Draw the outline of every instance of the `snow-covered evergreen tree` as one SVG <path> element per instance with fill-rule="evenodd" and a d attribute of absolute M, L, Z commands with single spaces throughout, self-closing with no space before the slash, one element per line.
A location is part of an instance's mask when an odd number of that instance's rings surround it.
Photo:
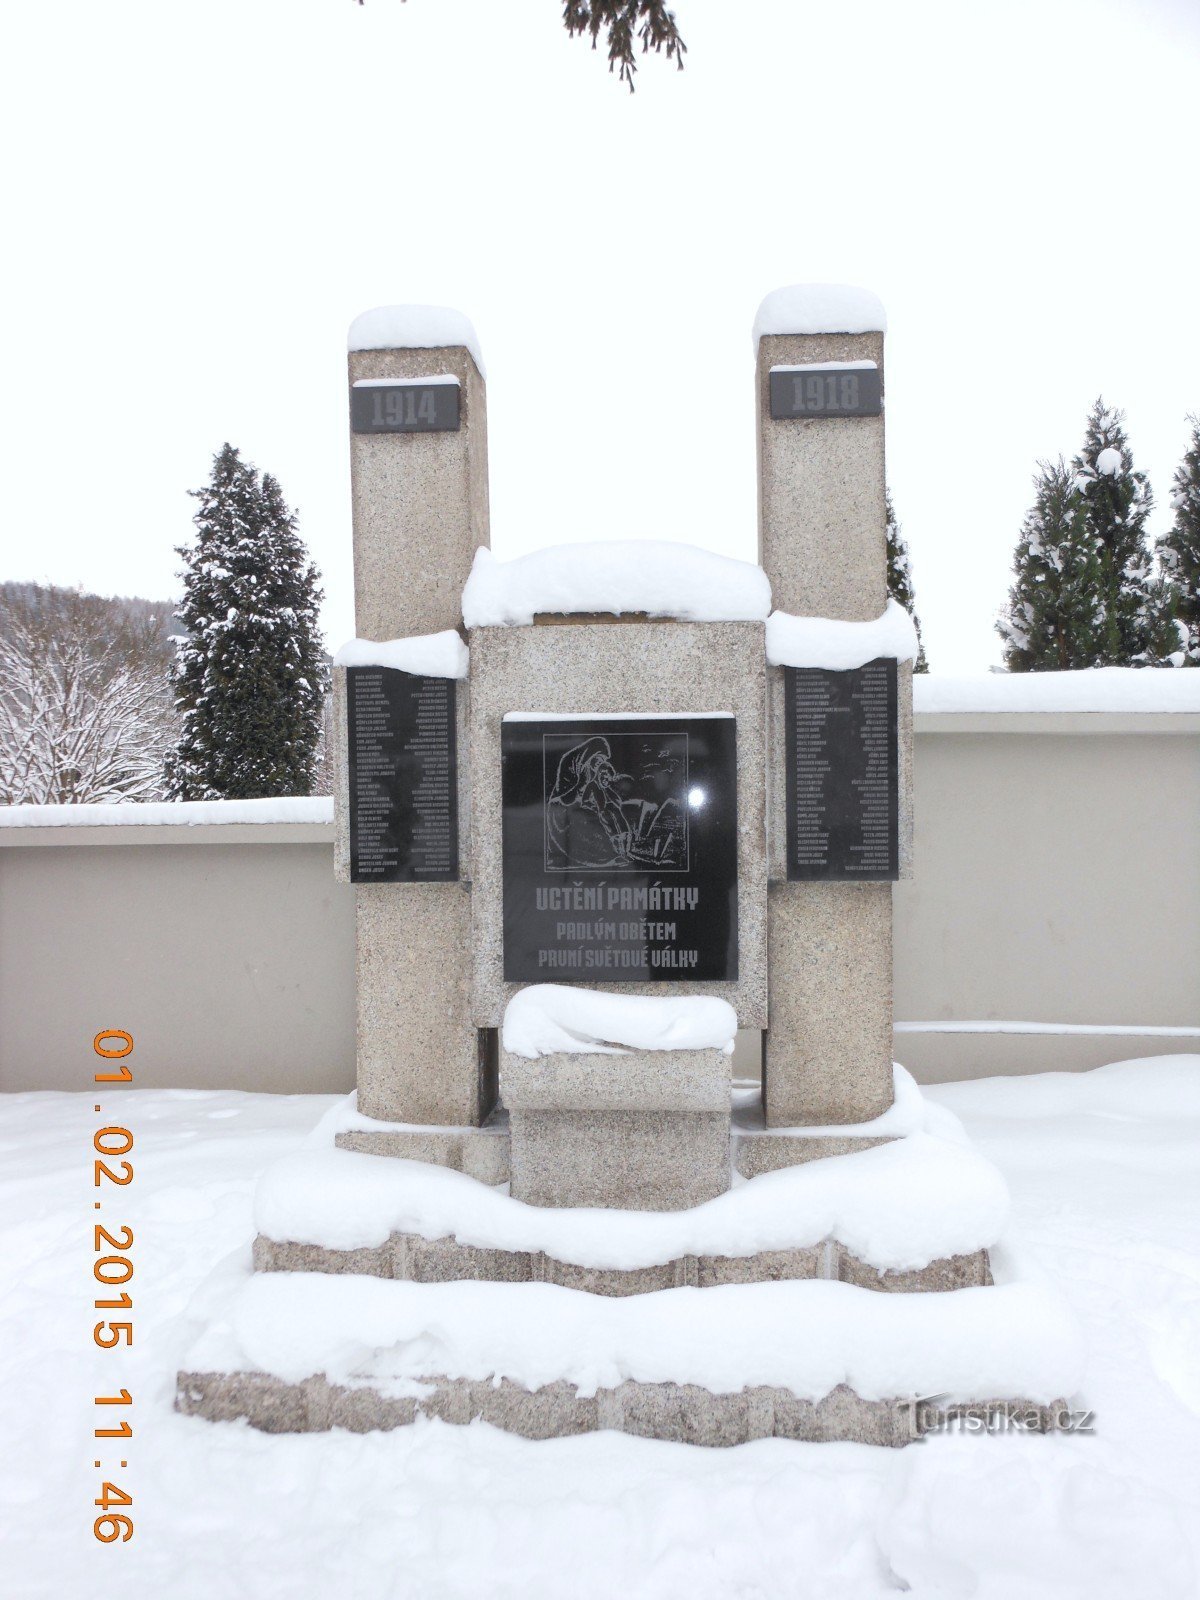
<path fill-rule="evenodd" d="M 1072 460 L 1075 487 L 1085 504 L 1087 525 L 1099 561 L 1097 635 L 1097 665 L 1127 665 L 1159 662 L 1177 647 L 1177 633 L 1171 621 L 1169 590 L 1155 572 L 1146 526 L 1154 501 L 1145 473 L 1134 469 L 1122 413 L 1099 398 L 1089 414 L 1083 450 Z"/>
<path fill-rule="evenodd" d="M 1190 446 L 1174 475 L 1170 502 L 1174 512 L 1173 526 L 1158 542 L 1157 550 L 1161 566 L 1172 593 L 1172 611 L 1177 631 L 1174 657 L 1180 665 L 1200 666 L 1200 418 L 1190 417 L 1191 439 Z"/>
<path fill-rule="evenodd" d="M 177 547 L 185 561 L 183 605 L 177 615 L 188 631 L 178 649 L 174 691 L 183 722 L 178 747 L 167 768 L 171 792 L 176 799 L 241 798 L 309 794 L 312 785 L 327 674 L 318 620 L 319 580 L 274 477 L 259 473 L 227 442 L 215 457 L 211 481 L 193 494 L 199 501 L 196 545 Z"/>
<path fill-rule="evenodd" d="M 898 522 L 889 491 L 885 491 L 887 567 L 888 596 L 897 600 L 912 617 L 918 638 L 919 651 L 913 670 L 917 672 L 929 672 L 928 664 L 923 643 L 920 623 L 916 610 L 909 552 Z"/>
<path fill-rule="evenodd" d="M 1015 578 L 997 628 L 1005 644 L 1004 662 L 1011 672 L 1069 670 L 1099 665 L 1102 651 L 1101 560 L 1089 527 L 1084 497 L 1075 484 L 1075 474 L 1060 460 L 1040 463 L 1034 479 L 1035 500 L 1025 517 L 1014 558 Z"/>

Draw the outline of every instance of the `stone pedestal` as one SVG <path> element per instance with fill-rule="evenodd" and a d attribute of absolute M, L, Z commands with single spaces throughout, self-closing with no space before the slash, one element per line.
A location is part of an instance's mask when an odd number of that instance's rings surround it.
<path fill-rule="evenodd" d="M 511 1195 L 529 1204 L 550 1207 L 603 1207 L 657 1211 L 687 1209 L 727 1191 L 730 1185 L 730 1127 L 731 1057 L 720 1051 L 629 1051 L 621 1053 L 552 1055 L 529 1060 L 500 1051 L 500 1092 L 511 1118 Z"/>
<path fill-rule="evenodd" d="M 350 433 L 353 513 L 356 633 L 379 642 L 460 627 L 461 595 L 476 549 L 489 541 L 485 384 L 477 363 L 467 346 L 356 349 L 352 328 L 348 381 L 450 376 L 458 380 L 460 425 L 456 431 Z M 460 772 L 460 858 L 463 882 L 356 886 L 357 1074 L 359 1109 L 366 1115 L 390 1122 L 478 1125 L 495 1104 L 494 1069 L 488 1070 L 493 1042 L 475 1026 L 470 1014 L 469 963 L 471 920 L 465 780 Z M 348 876 L 348 848 L 344 837 L 345 793 L 344 673 L 334 688 L 338 748 L 340 752 L 338 871 Z M 460 729 L 465 723 L 466 683 L 458 685 Z"/>
<path fill-rule="evenodd" d="M 866 1121 L 881 1113 L 892 1100 L 891 885 L 786 881 L 783 693 L 782 668 L 769 667 L 770 716 L 768 956 L 771 978 L 768 1025 L 763 1046 L 764 1114 L 768 1126 Z M 871 362 L 883 373 L 883 318 L 875 330 L 850 333 L 821 323 L 801 290 L 793 292 L 798 324 L 819 331 L 773 333 L 759 338 L 756 373 L 760 560 L 771 582 L 774 607 L 792 614 L 864 622 L 881 616 L 887 603 L 886 532 L 883 415 L 776 420 L 770 414 L 771 367 Z M 901 668 L 901 855 L 907 857 L 907 780 L 911 759 L 911 692 L 908 668 Z"/>

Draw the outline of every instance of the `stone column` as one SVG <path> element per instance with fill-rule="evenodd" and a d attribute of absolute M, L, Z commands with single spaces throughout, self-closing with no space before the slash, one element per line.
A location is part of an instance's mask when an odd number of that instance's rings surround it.
<path fill-rule="evenodd" d="M 461 594 L 477 547 L 489 540 L 485 383 L 475 337 L 466 317 L 436 308 L 395 307 L 365 313 L 350 328 L 349 380 L 452 376 L 460 383 L 460 425 L 457 431 L 350 434 L 356 634 L 377 642 L 461 627 Z M 356 885 L 357 1082 L 359 1111 L 380 1120 L 440 1125 L 479 1125 L 495 1098 L 494 1038 L 474 1027 L 470 1013 L 471 921 L 465 748 L 460 740 L 459 816 L 462 880 L 454 883 Z M 460 728 L 464 725 L 467 683 L 459 683 Z"/>
<path fill-rule="evenodd" d="M 759 512 L 759 558 L 771 582 L 774 608 L 795 614 L 864 622 L 881 616 L 887 602 L 884 425 L 883 415 L 773 420 L 769 400 L 769 374 L 774 366 L 872 361 L 883 375 L 884 308 L 865 292 L 800 285 L 766 297 L 756 322 Z M 770 727 L 768 943 L 770 1018 L 763 1045 L 764 1115 L 767 1126 L 852 1123 L 872 1119 L 892 1101 L 892 903 L 890 883 L 790 882 L 786 881 L 783 672 L 772 666 L 769 673 Z M 911 696 L 910 669 L 900 669 L 901 743 Z"/>

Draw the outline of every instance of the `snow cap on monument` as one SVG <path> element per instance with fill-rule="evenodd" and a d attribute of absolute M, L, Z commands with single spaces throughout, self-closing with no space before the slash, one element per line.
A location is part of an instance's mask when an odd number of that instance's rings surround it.
<path fill-rule="evenodd" d="M 886 313 L 881 301 L 872 291 L 852 285 L 813 283 L 780 287 L 767 294 L 759 305 L 753 328 L 753 342 L 756 353 L 761 337 L 773 335 L 808 335 L 812 334 L 886 332 Z"/>
<path fill-rule="evenodd" d="M 481 376 L 486 377 L 480 342 L 471 321 L 461 312 L 449 307 L 411 304 L 375 307 L 358 315 L 350 325 L 348 337 L 349 352 L 375 350 L 429 348 L 465 347 L 472 356 Z"/>

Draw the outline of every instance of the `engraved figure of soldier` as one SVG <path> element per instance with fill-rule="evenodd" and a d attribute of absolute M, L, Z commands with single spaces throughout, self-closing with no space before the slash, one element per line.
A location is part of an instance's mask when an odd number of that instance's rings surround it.
<path fill-rule="evenodd" d="M 635 795 L 633 777 L 616 771 L 608 739 L 595 735 L 572 747 L 561 757 L 554 786 L 546 806 L 546 864 L 553 868 L 615 867 L 627 870 L 682 867 L 685 863 L 686 823 L 678 803 L 670 797 L 660 803 Z"/>

